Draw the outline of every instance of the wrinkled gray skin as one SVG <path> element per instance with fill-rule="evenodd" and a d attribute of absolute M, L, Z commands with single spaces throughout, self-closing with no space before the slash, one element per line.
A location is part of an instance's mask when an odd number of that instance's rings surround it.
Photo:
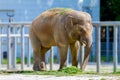
<path fill-rule="evenodd" d="M 59 69 L 61 69 L 66 66 L 67 54 L 68 46 L 70 46 L 72 58 L 72 66 L 78 66 L 78 52 L 80 47 L 79 43 L 79 41 L 81 45 L 85 44 L 85 55 L 84 60 L 82 64 L 82 70 L 84 70 L 88 61 L 92 45 L 92 31 L 93 29 L 91 21 L 91 17 L 88 13 L 84 12 L 82 12 L 70 9 L 56 8 L 58 9 L 52 9 L 44 12 L 40 15 L 33 21 L 31 26 L 30 29 L 29 34 L 33 49 L 34 53 L 34 62 L 33 69 L 36 71 L 41 71 L 46 70 L 45 55 L 47 51 L 52 47 L 50 46 L 58 46 L 60 53 L 60 65 Z"/>

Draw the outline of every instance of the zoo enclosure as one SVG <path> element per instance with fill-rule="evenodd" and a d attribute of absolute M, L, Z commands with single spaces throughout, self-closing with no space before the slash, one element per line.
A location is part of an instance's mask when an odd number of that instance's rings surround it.
<path fill-rule="evenodd" d="M 7 65 L 7 69 L 11 69 L 11 67 L 15 68 L 16 66 L 16 45 L 18 44 L 22 45 L 20 47 L 21 51 L 20 49 L 21 53 L 20 51 L 21 57 L 21 70 L 24 70 L 24 66 L 25 62 L 24 63 L 25 55 L 25 45 L 28 45 L 27 54 L 28 52 L 27 57 L 27 66 L 29 67 L 31 63 L 30 62 L 31 57 L 30 44 L 29 37 L 27 33 L 25 31 L 26 26 L 28 29 L 31 23 L 29 22 L 25 23 L 24 21 L 23 23 L 17 22 L 19 23 L 15 22 L 11 22 L 13 23 L 0 23 L 0 68 L 2 64 L 1 62 L 2 58 L 2 46 L 3 44 L 7 44 L 7 61 L 8 59 Z M 118 39 L 119 41 L 118 36 L 118 31 L 120 24 L 120 22 L 93 22 L 94 29 L 94 33 L 93 37 L 94 35 L 93 45 L 94 47 L 92 51 L 93 53 L 94 51 L 97 56 L 96 61 L 96 65 L 97 63 L 96 68 L 97 72 L 100 72 L 101 60 L 101 35 L 100 37 L 101 33 L 101 27 L 105 26 L 107 29 L 109 26 L 113 26 L 114 33 L 113 40 L 113 62 L 114 72 L 118 71 L 117 70 L 118 60 Z M 53 61 L 53 55 L 52 50 L 51 48 L 50 63 L 50 69 L 52 69 Z M 7 39 L 5 43 L 2 40 L 2 38 L 6 38 Z M 28 38 L 27 44 L 23 43 L 25 42 L 25 38 Z M 4 28 L 7 28 L 5 29 L 6 33 L 2 32 L 3 27 Z M 19 38 L 20 42 L 18 43 L 17 44 L 17 39 L 15 38 Z M 81 55 L 81 59 L 83 59 L 83 56 L 85 55 Z M 15 44 L 11 44 L 12 41 Z M 109 44 L 108 42 L 107 44 Z M 96 50 L 95 48 L 96 46 Z M 83 50 L 82 52 L 84 52 Z"/>

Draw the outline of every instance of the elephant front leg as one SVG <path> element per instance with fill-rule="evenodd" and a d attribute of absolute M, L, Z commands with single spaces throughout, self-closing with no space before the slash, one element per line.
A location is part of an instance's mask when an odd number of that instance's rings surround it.
<path fill-rule="evenodd" d="M 60 65 L 59 70 L 63 69 L 62 68 L 67 66 L 67 57 L 68 45 L 64 45 L 66 46 L 59 47 L 60 51 Z"/>
<path fill-rule="evenodd" d="M 72 59 L 72 66 L 76 66 L 77 68 L 78 64 L 78 59 L 79 47 L 80 46 L 78 40 L 77 42 L 70 44 L 71 53 Z"/>

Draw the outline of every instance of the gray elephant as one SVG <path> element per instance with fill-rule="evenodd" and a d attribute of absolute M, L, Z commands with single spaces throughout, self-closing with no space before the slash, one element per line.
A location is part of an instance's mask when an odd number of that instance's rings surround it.
<path fill-rule="evenodd" d="M 79 43 L 82 45 L 85 44 L 85 54 L 84 59 L 82 65 L 82 70 L 84 70 L 88 61 L 92 45 L 92 35 L 93 27 L 91 21 L 91 17 L 88 13 L 75 10 L 71 9 L 63 8 L 55 8 L 46 11 L 40 14 L 32 23 L 30 27 L 30 29 L 29 34 L 33 49 L 34 53 L 34 63 L 33 68 L 35 71 L 39 71 L 46 70 L 45 55 L 47 51 L 52 47 L 50 46 L 58 46 L 60 53 L 60 68 L 58 69 L 61 69 L 66 66 L 67 54 L 68 46 L 70 46 L 71 53 L 72 59 L 72 66 L 78 66 L 78 59 Z"/>

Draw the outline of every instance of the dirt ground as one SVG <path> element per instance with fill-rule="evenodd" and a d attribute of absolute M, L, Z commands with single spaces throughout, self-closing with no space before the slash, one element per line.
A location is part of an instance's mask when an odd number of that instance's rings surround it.
<path fill-rule="evenodd" d="M 73 76 L 63 76 L 49 75 L 35 75 L 21 74 L 6 74 L 8 75 L 4 74 L 0 74 L 0 80 L 120 80 L 120 76 L 110 74 L 110 75 L 108 74 L 113 72 L 113 65 L 111 64 L 104 64 L 102 65 L 101 66 L 101 70 L 100 75 L 98 74 L 84 74 Z M 85 71 L 90 73 L 91 72 L 96 72 L 96 65 L 95 63 L 93 64 L 94 63 L 90 64 L 92 63 L 88 64 L 86 69 Z M 55 65 L 54 63 L 53 68 L 55 70 L 57 70 L 59 67 L 59 65 Z M 32 64 L 31 67 L 27 68 L 29 67 L 26 67 L 26 70 L 32 70 Z M 49 65 L 47 65 L 48 71 L 49 69 Z M 17 70 L 20 69 L 19 65 L 17 69 Z M 6 67 L 2 68 L 0 68 L 4 70 L 5 68 Z M 120 69 L 120 66 L 118 66 L 119 67 Z M 119 68 L 118 70 L 120 70 Z M 102 74 L 103 73 L 105 74 Z"/>

